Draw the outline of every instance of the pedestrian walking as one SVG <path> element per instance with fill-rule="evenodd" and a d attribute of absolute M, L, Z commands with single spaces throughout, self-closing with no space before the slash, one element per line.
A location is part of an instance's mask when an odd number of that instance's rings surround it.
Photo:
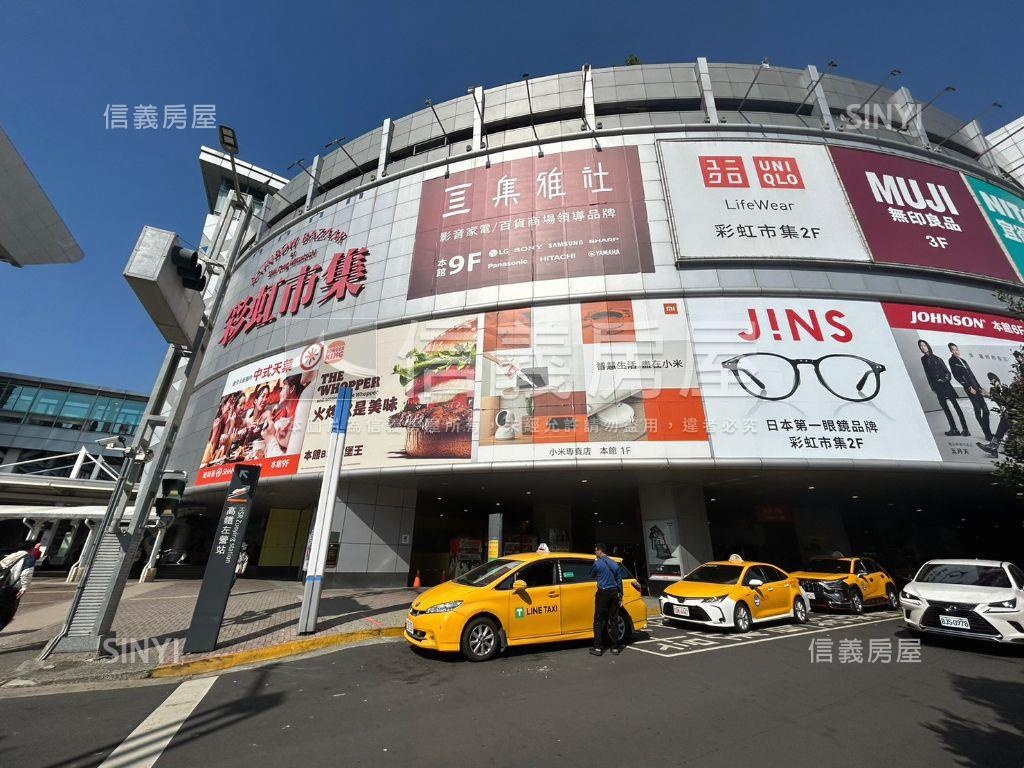
<path fill-rule="evenodd" d="M 43 556 L 45 549 L 37 544 L 12 553 L 0 561 L 0 631 L 12 621 L 20 604 L 20 600 L 27 590 L 33 579 L 36 564 Z"/>
<path fill-rule="evenodd" d="M 240 575 L 243 575 L 249 563 L 249 556 L 247 552 L 247 543 L 242 543 L 238 559 L 236 563 L 232 580 L 232 588 Z"/>
<path fill-rule="evenodd" d="M 610 644 L 612 655 L 618 655 L 623 649 L 619 642 L 622 638 L 612 637 L 610 625 L 617 616 L 623 599 L 623 585 L 621 569 L 618 563 L 606 555 L 605 545 L 598 543 L 594 549 L 596 558 L 591 571 L 591 575 L 597 583 L 594 617 L 594 643 L 589 653 L 601 657 Z"/>

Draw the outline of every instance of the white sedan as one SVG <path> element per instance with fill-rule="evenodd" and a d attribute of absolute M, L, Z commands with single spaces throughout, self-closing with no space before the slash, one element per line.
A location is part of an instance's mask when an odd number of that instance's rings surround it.
<path fill-rule="evenodd" d="M 1024 644 L 1024 572 L 1013 564 L 1003 561 L 971 560 L 951 560 L 931 560 L 922 566 L 914 578 L 901 591 L 900 600 L 907 628 L 915 633 L 937 633 L 1005 643 Z"/>

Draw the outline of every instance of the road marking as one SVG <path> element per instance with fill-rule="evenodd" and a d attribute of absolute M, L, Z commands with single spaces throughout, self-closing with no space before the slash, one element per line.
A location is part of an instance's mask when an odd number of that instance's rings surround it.
<path fill-rule="evenodd" d="M 214 684 L 218 678 L 214 676 L 186 681 L 176 688 L 159 707 L 155 710 L 109 755 L 99 768 L 152 768 L 180 728 Z"/>
<path fill-rule="evenodd" d="M 853 621 L 840 625 L 774 635 L 770 637 L 748 640 L 726 642 L 710 646 L 670 653 L 662 652 L 639 647 L 645 643 L 660 643 L 659 638 L 654 638 L 629 645 L 629 649 L 665 658 L 675 658 L 681 656 L 731 648 L 737 648 L 777 640 L 858 627 L 900 620 L 900 616 L 863 621 Z M 684 635 L 680 635 L 675 638 L 663 638 L 664 643 L 671 644 L 673 640 Z M 708 639 L 719 639 L 710 637 Z"/>

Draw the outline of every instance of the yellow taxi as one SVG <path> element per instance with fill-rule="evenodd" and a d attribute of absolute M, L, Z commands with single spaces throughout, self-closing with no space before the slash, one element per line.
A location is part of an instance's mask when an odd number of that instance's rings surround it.
<path fill-rule="evenodd" d="M 529 553 L 510 555 L 490 561 L 452 580 L 427 590 L 414 601 L 406 620 L 404 638 L 414 647 L 445 652 L 459 652 L 470 661 L 486 661 L 508 646 L 592 638 L 596 583 L 590 572 L 595 559 L 594 554 L 558 553 Z M 647 628 L 647 611 L 639 584 L 616 557 L 622 571 L 624 596 L 617 620 L 610 628 L 612 640 L 618 644 L 627 641 L 634 631 Z"/>
<path fill-rule="evenodd" d="M 797 578 L 770 564 L 746 561 L 734 554 L 726 561 L 715 561 L 703 564 L 667 588 L 660 599 L 662 616 L 667 620 L 693 623 L 745 632 L 758 622 L 788 618 L 802 624 L 808 621 L 809 603 Z"/>
<path fill-rule="evenodd" d="M 808 596 L 812 610 L 848 610 L 858 614 L 862 613 L 866 605 L 884 605 L 894 610 L 900 607 L 898 590 L 892 577 L 876 562 L 866 557 L 834 557 L 813 557 L 802 570 L 791 574 L 799 579 Z"/>

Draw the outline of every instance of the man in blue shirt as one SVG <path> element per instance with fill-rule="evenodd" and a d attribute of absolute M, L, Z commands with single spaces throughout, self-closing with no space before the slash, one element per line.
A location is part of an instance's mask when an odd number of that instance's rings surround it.
<path fill-rule="evenodd" d="M 597 656 L 603 655 L 610 639 L 613 643 L 612 654 L 617 656 L 622 650 L 622 646 L 616 644 L 618 639 L 610 636 L 610 622 L 617 617 L 618 608 L 622 605 L 623 585 L 621 570 L 617 562 L 606 556 L 604 544 L 596 544 L 594 549 L 596 557 L 591 573 L 597 584 L 594 619 L 594 644 L 589 653 Z"/>

